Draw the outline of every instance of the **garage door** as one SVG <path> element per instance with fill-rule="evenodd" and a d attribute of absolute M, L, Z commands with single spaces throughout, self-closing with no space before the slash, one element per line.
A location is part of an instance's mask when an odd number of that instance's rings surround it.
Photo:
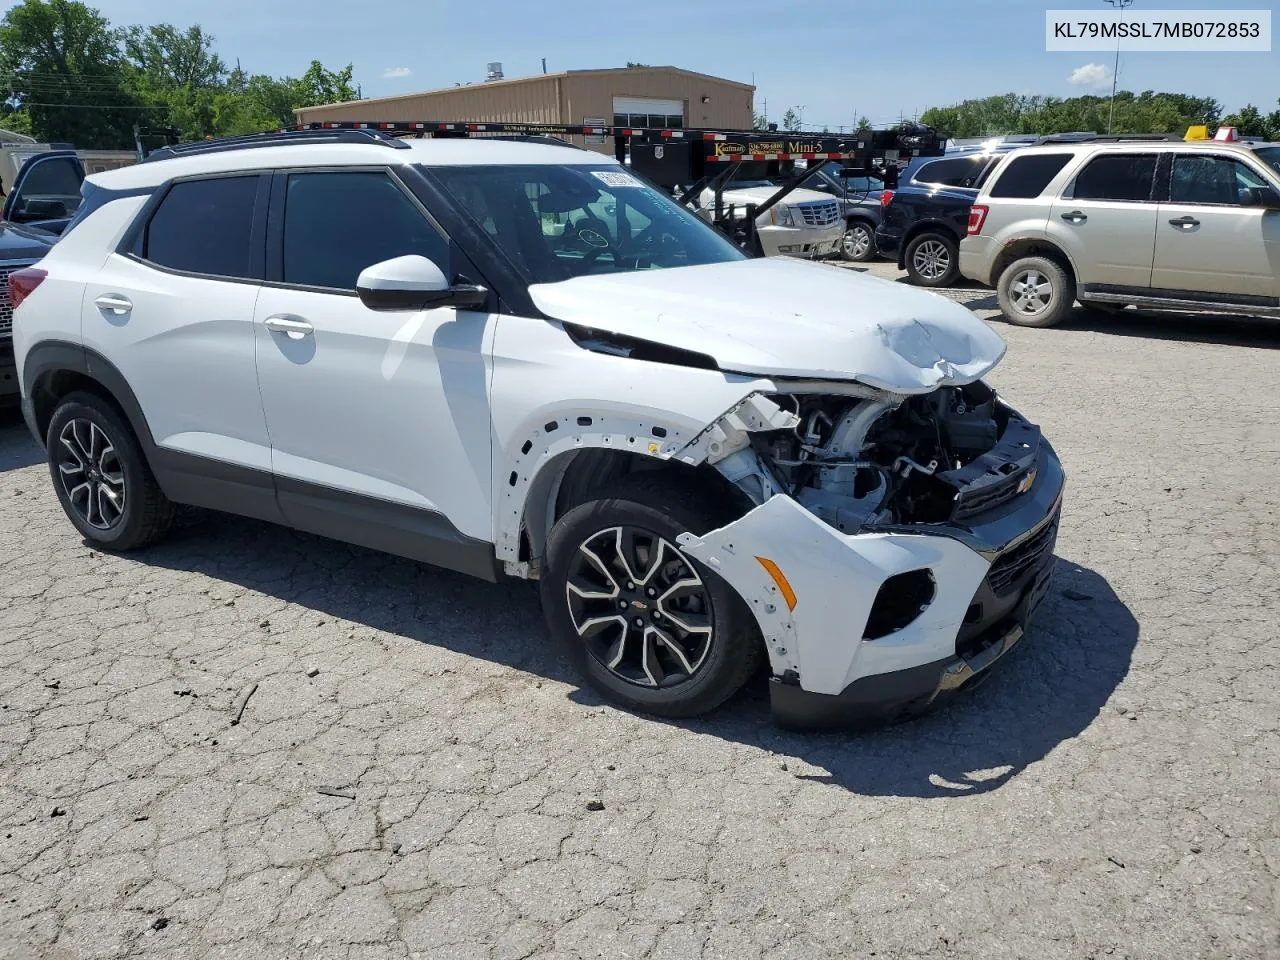
<path fill-rule="evenodd" d="M 614 97 L 613 102 L 614 117 L 613 122 L 615 126 L 653 127 L 658 128 L 682 128 L 684 124 L 684 101 L 629 97 Z"/>

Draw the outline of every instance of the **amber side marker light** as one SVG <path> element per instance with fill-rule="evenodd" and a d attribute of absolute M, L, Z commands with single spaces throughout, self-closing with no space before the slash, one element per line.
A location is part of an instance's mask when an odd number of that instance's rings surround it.
<path fill-rule="evenodd" d="M 757 556 L 756 559 L 771 577 L 780 590 L 789 611 L 794 611 L 797 604 L 797 598 L 795 592 L 777 564 L 768 558 Z"/>

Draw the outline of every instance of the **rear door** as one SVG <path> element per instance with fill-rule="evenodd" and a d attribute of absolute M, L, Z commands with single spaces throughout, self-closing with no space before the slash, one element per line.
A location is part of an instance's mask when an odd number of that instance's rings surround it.
<path fill-rule="evenodd" d="M 276 517 L 270 478 L 270 451 L 255 371 L 253 315 L 261 284 L 268 177 L 256 173 L 176 180 L 144 210 L 136 227 L 90 279 L 85 291 L 81 329 L 86 347 L 114 362 L 136 396 L 155 442 L 167 456 L 166 469 L 181 475 L 167 491 L 179 501 L 229 508 L 246 515 Z M 244 487 L 242 501 L 232 506 L 207 501 L 209 480 L 222 478 Z"/>
<path fill-rule="evenodd" d="M 1048 236 L 1069 254 L 1081 285 L 1115 287 L 1144 290 L 1151 286 L 1158 204 L 1153 193 L 1158 156 L 1155 152 L 1101 151 L 1087 159 L 1053 204 L 1045 228 Z"/>
<path fill-rule="evenodd" d="M 1152 286 L 1162 290 L 1219 295 L 1222 301 L 1248 304 L 1255 298 L 1264 298 L 1271 307 L 1280 293 L 1280 211 L 1263 207 L 1263 198 L 1275 191 L 1262 174 L 1235 156 L 1187 151 L 1173 155 L 1168 198 L 1159 205 Z"/>

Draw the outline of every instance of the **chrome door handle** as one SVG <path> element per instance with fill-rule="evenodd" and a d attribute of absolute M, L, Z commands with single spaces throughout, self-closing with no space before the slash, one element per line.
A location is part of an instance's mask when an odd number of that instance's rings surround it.
<path fill-rule="evenodd" d="M 268 318 L 264 325 L 269 331 L 286 334 L 290 339 L 297 340 L 312 334 L 314 330 L 312 324 L 300 318 L 286 315 L 277 315 Z"/>
<path fill-rule="evenodd" d="M 1076 224 L 1082 223 L 1087 221 L 1087 215 L 1080 211 L 1072 211 L 1061 215 L 1062 219 L 1071 223 Z"/>
<path fill-rule="evenodd" d="M 107 312 L 115 316 L 125 316 L 131 312 L 133 304 L 128 298 L 118 294 L 105 294 L 96 298 L 94 302 L 102 311 Z"/>
<path fill-rule="evenodd" d="M 1169 220 L 1170 225 L 1181 228 L 1192 228 L 1200 225 L 1200 221 L 1190 216 L 1183 217 Z"/>

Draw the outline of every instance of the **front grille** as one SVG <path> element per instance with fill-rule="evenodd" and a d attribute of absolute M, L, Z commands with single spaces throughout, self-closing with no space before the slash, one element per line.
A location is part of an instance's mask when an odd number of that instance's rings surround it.
<path fill-rule="evenodd" d="M 30 263 L 10 263 L 0 268 L 0 340 L 11 339 L 13 329 L 13 311 L 8 290 L 8 277 L 12 273 L 30 266 Z"/>
<path fill-rule="evenodd" d="M 798 205 L 805 224 L 809 226 L 826 226 L 836 223 L 840 217 L 838 201 L 833 199 L 825 201 L 815 201 Z"/>
<path fill-rule="evenodd" d="M 1011 501 L 1019 495 L 1019 487 L 1026 474 L 1026 470 L 1018 470 L 1001 480 L 979 488 L 963 491 L 957 498 L 952 518 L 955 522 L 973 517 Z"/>
<path fill-rule="evenodd" d="M 988 573 L 988 583 L 996 596 L 1003 596 L 1022 586 L 1027 578 L 1051 562 L 1059 525 L 1060 513 L 1055 513 L 1051 520 L 1031 537 L 997 557 Z"/>

